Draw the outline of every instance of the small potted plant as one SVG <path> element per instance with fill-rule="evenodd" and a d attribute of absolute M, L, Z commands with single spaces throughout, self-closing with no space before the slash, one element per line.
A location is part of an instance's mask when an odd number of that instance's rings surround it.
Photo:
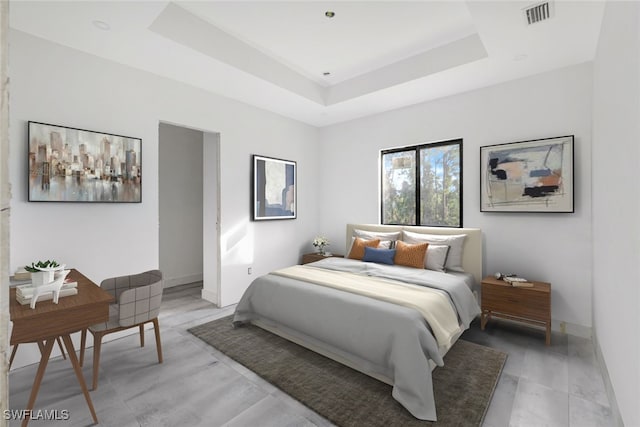
<path fill-rule="evenodd" d="M 328 244 L 330 244 L 329 240 L 325 237 L 321 236 L 316 236 L 312 243 L 313 245 L 317 249 L 319 254 L 324 256 L 326 254 L 325 247 L 330 245 Z"/>
<path fill-rule="evenodd" d="M 50 283 L 54 281 L 54 276 L 56 271 L 63 270 L 65 266 L 60 264 L 54 260 L 52 261 L 49 260 L 45 261 L 38 261 L 37 263 L 33 263 L 29 266 L 25 266 L 25 270 L 31 273 L 32 286 L 41 286 Z"/>

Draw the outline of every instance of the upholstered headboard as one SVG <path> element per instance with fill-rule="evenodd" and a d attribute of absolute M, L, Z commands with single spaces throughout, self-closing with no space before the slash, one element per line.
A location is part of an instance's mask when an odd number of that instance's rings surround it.
<path fill-rule="evenodd" d="M 425 234 L 454 235 L 464 234 L 468 237 L 464 239 L 462 265 L 465 271 L 473 275 L 477 284 L 481 283 L 482 277 L 482 234 L 480 229 L 472 228 L 456 228 L 434 227 L 412 226 L 388 225 L 364 224 L 347 224 L 346 235 L 346 244 L 345 248 L 349 248 L 351 244 L 354 229 L 383 232 L 392 232 L 406 230 L 412 232 Z"/>

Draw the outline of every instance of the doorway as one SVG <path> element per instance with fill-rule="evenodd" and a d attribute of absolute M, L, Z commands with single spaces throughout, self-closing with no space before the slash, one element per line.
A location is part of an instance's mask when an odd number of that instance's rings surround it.
<path fill-rule="evenodd" d="M 168 123 L 162 121 L 159 125 L 159 268 L 163 272 L 165 288 L 190 283 L 203 282 L 202 298 L 219 305 L 219 205 L 218 201 L 219 189 L 219 134 Z"/>

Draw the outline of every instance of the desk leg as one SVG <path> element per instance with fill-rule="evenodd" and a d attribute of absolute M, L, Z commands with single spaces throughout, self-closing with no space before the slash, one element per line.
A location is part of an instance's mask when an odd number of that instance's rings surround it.
<path fill-rule="evenodd" d="M 67 353 L 69 354 L 69 359 L 73 367 L 89 408 L 93 419 L 96 424 L 98 423 L 97 415 L 96 415 L 84 378 L 82 371 L 80 367 L 70 335 L 67 334 L 62 336 L 64 342 L 67 349 Z"/>
<path fill-rule="evenodd" d="M 53 346 L 55 342 L 55 338 L 49 338 L 42 347 L 42 351 L 41 358 L 28 402 L 26 410 L 27 410 L 26 415 L 22 422 L 22 427 L 26 427 L 30 419 L 29 415 L 28 415 L 35 405 L 35 401 L 45 372 Z"/>

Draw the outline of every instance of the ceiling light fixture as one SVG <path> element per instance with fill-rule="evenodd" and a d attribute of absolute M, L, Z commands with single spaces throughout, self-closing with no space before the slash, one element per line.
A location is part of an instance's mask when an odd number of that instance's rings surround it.
<path fill-rule="evenodd" d="M 329 10 L 325 12 L 325 16 L 328 18 L 333 18 L 335 16 L 335 12 Z"/>
<path fill-rule="evenodd" d="M 101 30 L 106 31 L 110 30 L 111 28 L 109 24 L 103 21 L 99 20 L 95 20 L 92 22 L 95 27 Z"/>

